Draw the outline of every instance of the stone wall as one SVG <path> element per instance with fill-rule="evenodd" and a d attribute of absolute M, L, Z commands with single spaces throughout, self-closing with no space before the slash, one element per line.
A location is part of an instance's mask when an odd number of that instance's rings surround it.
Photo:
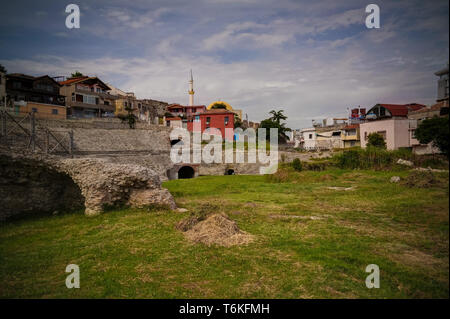
<path fill-rule="evenodd" d="M 90 158 L 78 158 L 74 159 L 23 153 L 19 154 L 12 154 L 8 149 L 0 148 L 0 211 L 0 221 L 15 216 L 42 212 L 67 211 L 84 207 L 86 215 L 95 215 L 102 212 L 109 207 L 119 207 L 123 205 L 134 207 L 143 207 L 152 205 L 163 206 L 173 209 L 177 208 L 170 192 L 161 187 L 161 181 L 157 173 L 151 169 L 140 165 L 116 163 L 106 159 Z"/>
<path fill-rule="evenodd" d="M 69 210 L 80 209 L 84 207 L 84 200 L 80 189 L 72 179 L 66 174 L 58 171 L 39 160 L 23 158 L 14 158 L 0 154 L 0 221 L 15 216 L 25 215 L 39 213 L 51 213 L 55 211 L 65 211 Z"/>

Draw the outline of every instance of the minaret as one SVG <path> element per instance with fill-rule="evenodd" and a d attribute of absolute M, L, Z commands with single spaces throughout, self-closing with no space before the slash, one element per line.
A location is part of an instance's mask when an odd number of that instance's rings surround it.
<path fill-rule="evenodd" d="M 193 106 L 194 104 L 194 92 L 195 94 L 193 87 L 193 80 L 192 69 L 190 72 L 189 89 L 188 94 L 189 92 L 189 106 Z"/>

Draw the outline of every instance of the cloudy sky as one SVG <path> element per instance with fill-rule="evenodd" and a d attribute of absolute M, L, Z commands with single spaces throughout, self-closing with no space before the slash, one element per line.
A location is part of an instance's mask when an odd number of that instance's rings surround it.
<path fill-rule="evenodd" d="M 270 109 L 283 109 L 288 117 L 288 125 L 293 128 L 310 127 L 312 119 L 347 116 L 347 109 L 355 106 L 370 107 L 377 103 L 419 103 L 432 104 L 436 97 L 437 78 L 433 73 L 447 65 L 449 57 L 449 0 L 414 1 L 336 0 L 297 1 L 293 0 L 141 0 L 126 1 L 112 0 L 31 1 L 15 0 L 2 3 L 0 26 L 0 61 L 10 73 L 17 72 L 35 75 L 66 76 L 75 70 L 90 75 L 94 75 L 126 91 L 134 91 L 138 97 L 187 104 L 187 84 L 189 69 L 194 71 L 196 104 L 207 104 L 220 99 L 247 113 L 251 121 L 265 119 Z M 65 6 L 71 2 L 79 5 L 81 12 L 81 29 L 67 29 L 65 25 Z M 367 29 L 365 25 L 365 6 L 375 2 L 381 10 L 381 29 Z"/>

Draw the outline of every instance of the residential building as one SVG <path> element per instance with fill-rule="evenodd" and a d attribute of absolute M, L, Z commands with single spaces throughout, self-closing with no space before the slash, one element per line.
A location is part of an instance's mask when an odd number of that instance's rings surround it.
<path fill-rule="evenodd" d="M 314 127 L 310 128 L 305 128 L 300 130 L 301 136 L 300 143 L 300 147 L 306 150 L 315 150 L 316 148 L 316 129 L 317 128 Z"/>
<path fill-rule="evenodd" d="M 175 117 L 167 117 L 165 118 L 166 124 L 167 127 L 176 128 L 182 128 L 183 125 L 182 120 L 180 117 L 173 116 Z"/>
<path fill-rule="evenodd" d="M 347 125 L 343 128 L 341 137 L 342 143 L 342 147 L 344 148 L 348 148 L 358 146 L 360 146 L 360 131 L 359 124 L 349 124 L 351 125 Z"/>
<path fill-rule="evenodd" d="M 66 119 L 65 97 L 59 94 L 60 84 L 47 75 L 38 77 L 16 73 L 6 75 L 5 80 L 5 94 L 7 97 L 7 107 L 9 111 L 17 115 L 24 115 L 33 112 L 36 118 L 51 118 Z"/>
<path fill-rule="evenodd" d="M 221 109 L 214 109 L 212 110 L 207 110 L 204 112 L 195 115 L 188 120 L 187 125 L 187 129 L 190 131 L 195 131 L 199 129 L 203 132 L 206 130 L 211 129 L 210 134 L 215 134 L 219 131 L 222 137 L 227 140 L 232 141 L 234 136 L 233 131 L 227 135 L 226 128 L 234 129 L 234 121 L 235 113 L 227 110 Z M 217 129 L 218 131 L 212 130 Z"/>
<path fill-rule="evenodd" d="M 65 105 L 65 100 L 64 96 L 60 95 L 60 89 L 61 85 L 52 78 L 47 75 L 36 77 L 28 75 L 16 73 L 6 75 L 6 93 L 12 103 L 21 101 L 57 105 Z"/>
<path fill-rule="evenodd" d="M 449 95 L 449 67 L 447 64 L 447 67 L 443 69 L 436 72 L 435 73 L 436 76 L 439 76 L 437 94 L 437 102 L 446 101 L 448 107 Z"/>
<path fill-rule="evenodd" d="M 426 107 L 427 106 L 415 103 L 408 104 L 377 104 L 368 111 L 366 117 L 366 121 L 360 124 L 360 139 L 361 147 L 366 148 L 368 140 L 368 135 L 372 133 L 377 133 L 384 137 L 388 150 L 393 150 L 404 147 L 411 147 L 411 131 L 416 125 L 416 121 L 408 119 L 408 115 L 412 112 L 417 111 Z"/>
<path fill-rule="evenodd" d="M 448 116 L 449 113 L 448 100 L 441 100 L 441 101 L 431 106 L 412 112 L 408 113 L 408 118 L 411 122 L 410 133 L 410 144 L 414 153 L 419 154 L 426 154 L 439 153 L 439 150 L 430 143 L 426 144 L 421 144 L 415 137 L 415 131 L 417 127 L 423 120 L 435 117 Z"/>
<path fill-rule="evenodd" d="M 79 77 L 73 77 L 63 81 L 59 82 L 62 86 L 60 91 L 66 98 L 66 104 L 68 113 L 68 117 L 82 118 L 101 117 L 113 117 L 115 110 L 115 102 L 117 97 L 108 92 L 112 89 L 97 77 L 81 76 Z"/>

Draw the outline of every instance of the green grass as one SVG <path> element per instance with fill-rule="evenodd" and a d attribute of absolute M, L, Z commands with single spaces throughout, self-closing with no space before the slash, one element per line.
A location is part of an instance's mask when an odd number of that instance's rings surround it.
<path fill-rule="evenodd" d="M 52 216 L 44 216 L 6 222 L 0 226 L 0 297 L 15 298 L 31 297 L 36 298 L 338 298 L 449 298 L 449 281 L 448 174 L 443 185 L 426 188 L 412 188 L 388 182 L 392 175 L 407 176 L 407 172 L 335 170 L 319 172 L 303 171 L 288 183 L 273 183 L 263 176 L 214 176 L 163 183 L 173 194 L 179 206 L 188 208 L 192 212 L 206 210 L 226 212 L 244 230 L 256 236 L 256 240 L 247 246 L 231 247 L 209 247 L 188 242 L 174 225 L 191 214 L 157 210 L 142 210 L 126 209 L 109 212 L 94 218 L 85 217 L 81 212 Z M 65 288 L 65 266 L 72 263 L 80 265 L 81 289 Z M 380 266 L 381 289 L 367 289 L 365 285 L 365 266 L 373 263 Z M 331 190 L 330 186 L 355 187 L 348 191 Z"/>

